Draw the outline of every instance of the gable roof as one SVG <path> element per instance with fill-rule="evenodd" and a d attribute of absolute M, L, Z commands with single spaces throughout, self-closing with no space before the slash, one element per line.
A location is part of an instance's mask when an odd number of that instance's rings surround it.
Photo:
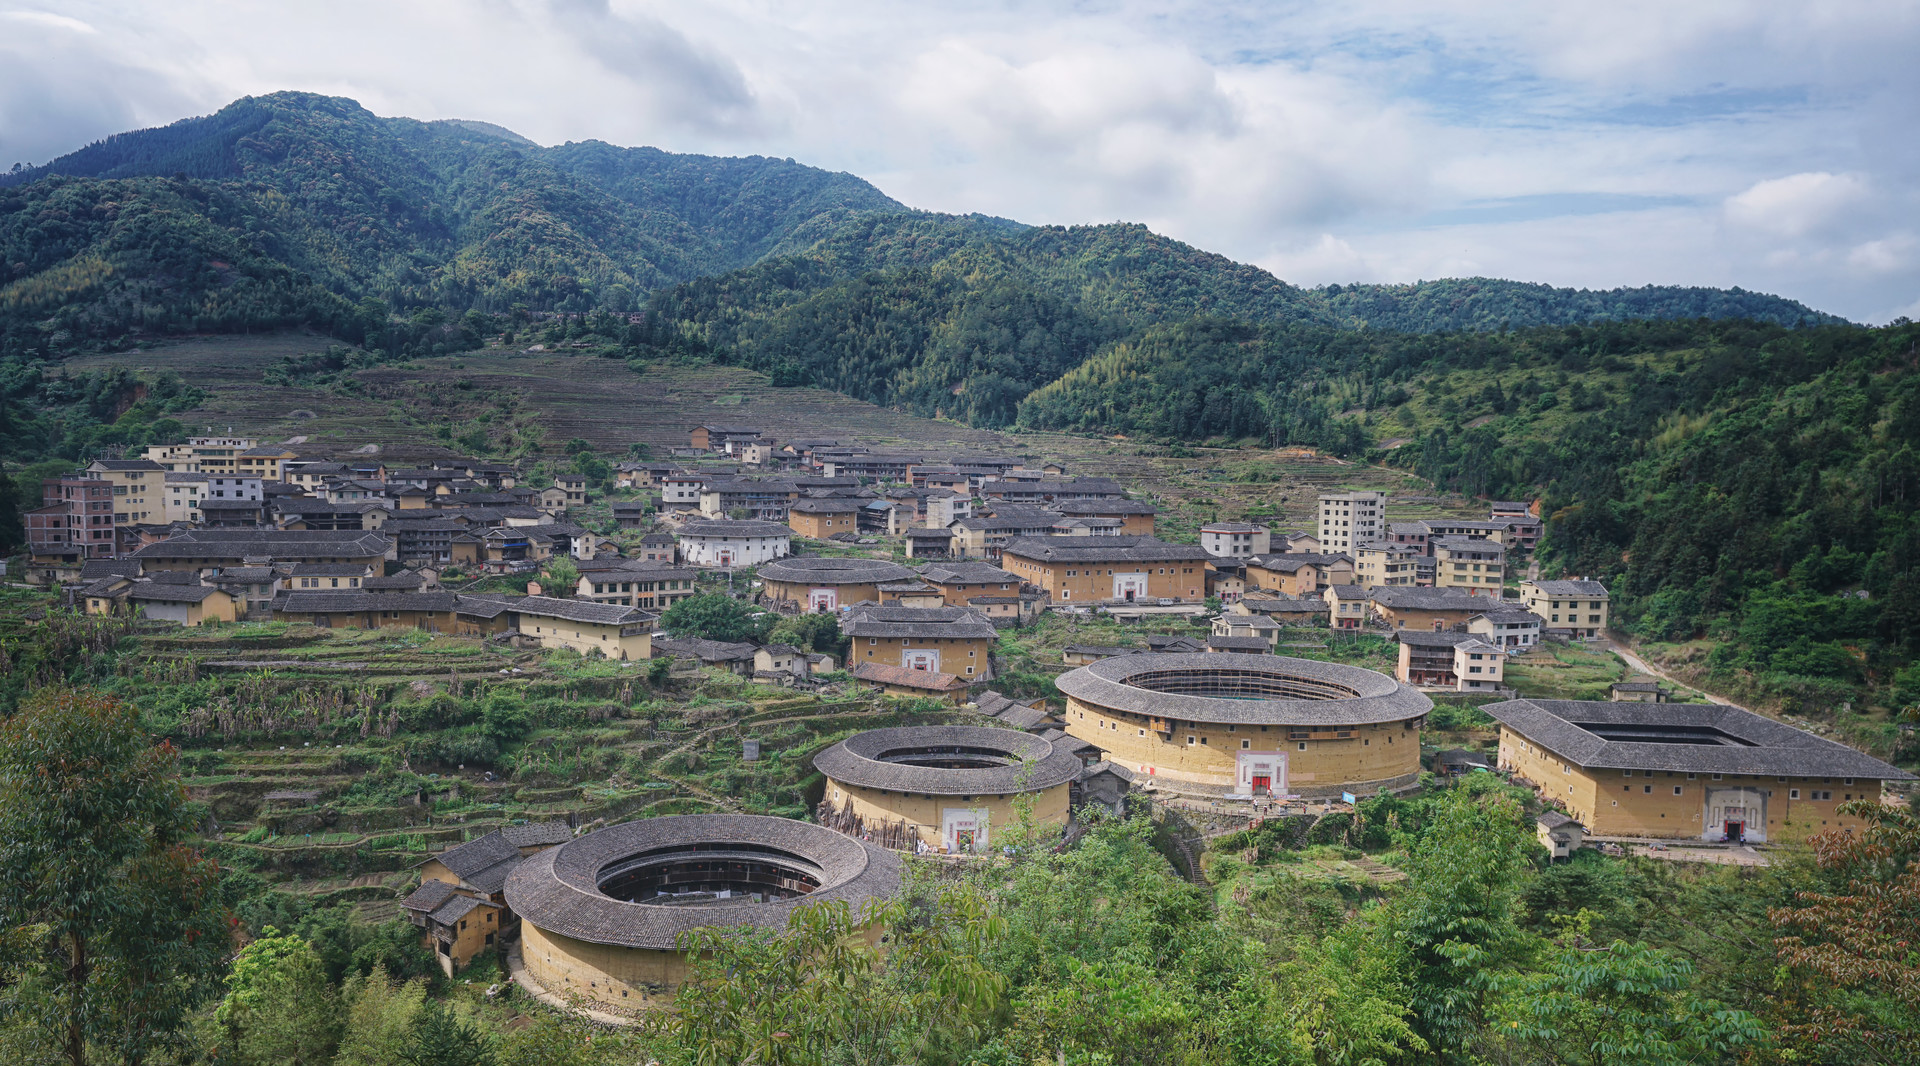
<path fill-rule="evenodd" d="M 207 585 L 188 585 L 148 581 L 138 581 L 128 591 L 128 598 L 136 601 L 159 602 L 198 603 L 217 593 L 225 594 L 215 587 Z"/>
<path fill-rule="evenodd" d="M 903 667 L 863 662 L 854 667 L 853 676 L 859 680 L 937 692 L 949 692 L 966 688 L 966 682 L 955 675 Z"/>
<path fill-rule="evenodd" d="M 288 592 L 276 608 L 279 613 L 296 614 L 314 613 L 319 614 L 406 611 L 453 612 L 460 598 L 453 592 L 371 592 L 364 589 L 342 589 L 338 590 L 296 590 Z"/>
<path fill-rule="evenodd" d="M 433 857 L 475 891 L 490 893 L 499 890 L 504 884 L 506 877 L 521 858 L 518 849 L 496 830 L 442 852 Z"/>
<path fill-rule="evenodd" d="M 999 635 L 992 623 L 973 611 L 957 607 L 918 608 L 902 607 L 855 607 L 842 625 L 842 632 L 853 637 L 975 638 L 993 640 Z"/>
<path fill-rule="evenodd" d="M 1546 595 L 1602 596 L 1607 596 L 1607 590 L 1601 582 L 1587 580 L 1536 580 L 1529 583 Z"/>
<path fill-rule="evenodd" d="M 730 662 L 751 659 L 758 649 L 755 644 L 717 641 L 700 638 L 668 638 L 653 641 L 652 646 L 656 653 L 691 656 L 705 662 Z"/>

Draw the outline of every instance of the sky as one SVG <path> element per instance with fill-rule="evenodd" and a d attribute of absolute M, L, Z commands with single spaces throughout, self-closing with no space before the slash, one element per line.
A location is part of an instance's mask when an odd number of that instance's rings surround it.
<path fill-rule="evenodd" d="M 0 0 L 0 166 L 41 163 L 108 134 L 210 112 L 243 95 L 295 89 L 352 97 L 377 114 L 490 120 L 544 144 L 591 139 L 684 152 L 770 155 L 860 175 L 909 206 L 1054 224 L 1132 221 L 1306 285 L 1488 276 L 1590 288 L 1660 284 L 1731 286 L 1781 294 L 1862 322 L 1920 312 L 1920 2 L 1641 0 L 1542 3 L 1538 0 L 1148 3 L 876 2 L 872 0 L 331 0 L 321 5 Z"/>

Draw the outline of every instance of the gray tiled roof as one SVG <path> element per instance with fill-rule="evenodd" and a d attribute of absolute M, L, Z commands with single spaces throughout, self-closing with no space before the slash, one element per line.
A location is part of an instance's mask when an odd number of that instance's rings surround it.
<path fill-rule="evenodd" d="M 1293 573 L 1306 566 L 1331 566 L 1336 563 L 1351 563 L 1350 558 L 1343 553 L 1274 553 L 1269 555 L 1248 557 L 1248 566 L 1275 572 Z"/>
<path fill-rule="evenodd" d="M 380 589 L 401 590 L 414 590 L 424 586 L 425 578 L 417 572 L 409 571 L 402 571 L 390 576 L 383 575 L 365 578 L 362 583 L 362 588 L 372 590 Z"/>
<path fill-rule="evenodd" d="M 523 825 L 503 826 L 499 831 L 505 840 L 517 848 L 544 845 L 556 845 L 572 839 L 574 833 L 564 822 L 548 821 Z"/>
<path fill-rule="evenodd" d="M 999 795 L 1047 789 L 1073 780 L 1081 768 L 1080 760 L 1067 749 L 1020 730 L 957 726 L 925 726 L 881 729 L 859 733 L 821 752 L 814 760 L 814 767 L 833 780 L 856 786 L 935 795 Z M 963 752 L 1002 763 L 988 768 L 952 769 L 923 766 L 901 761 L 914 753 Z"/>
<path fill-rule="evenodd" d="M 920 638 L 997 639 L 997 629 L 980 615 L 968 609 L 956 607 L 918 608 L 902 607 L 867 607 L 854 609 L 841 629 L 847 636 L 883 638 L 900 637 Z"/>
<path fill-rule="evenodd" d="M 432 910 L 428 915 L 437 923 L 448 926 L 453 926 L 477 908 L 484 905 L 481 901 L 469 895 L 459 894 L 450 897 Z M 488 889 L 489 892 L 497 889 Z"/>
<path fill-rule="evenodd" d="M 451 612 L 455 610 L 460 597 L 451 592 L 412 592 L 376 593 L 361 589 L 289 591 L 275 610 L 285 614 L 382 612 L 395 611 Z"/>
<path fill-rule="evenodd" d="M 1075 516 L 1096 515 L 1156 514 L 1160 510 L 1148 501 L 1121 499 L 1060 499 L 1053 504 L 1053 509 L 1063 515 Z"/>
<path fill-rule="evenodd" d="M 1567 761 L 1587 768 L 1631 769 L 1805 777 L 1810 776 L 1851 777 L 1878 780 L 1912 780 L 1913 775 L 1851 748 L 1736 707 L 1713 704 L 1655 704 L 1628 702 L 1521 699 L 1486 705 L 1483 710 L 1503 725 Z M 1674 740 L 1608 740 L 1592 731 L 1610 726 L 1636 727 L 1656 738 L 1665 732 Z"/>
<path fill-rule="evenodd" d="M 1580 596 L 1587 597 L 1596 596 L 1605 597 L 1608 593 L 1603 584 L 1597 581 L 1579 580 L 1538 580 L 1531 583 L 1542 592 L 1550 596 Z"/>
<path fill-rule="evenodd" d="M 496 830 L 442 852 L 434 857 L 474 890 L 489 893 L 499 889 L 513 865 L 520 860 L 518 849 Z"/>
<path fill-rule="evenodd" d="M 1018 576 L 990 563 L 978 561 L 963 561 L 947 562 L 934 562 L 920 569 L 921 576 L 927 581 L 938 584 L 955 583 L 961 584 L 992 583 L 1018 585 L 1021 580 Z"/>
<path fill-rule="evenodd" d="M 430 912 L 456 894 L 456 886 L 449 882 L 434 880 L 423 880 L 421 884 L 399 904 L 403 909 Z"/>
<path fill-rule="evenodd" d="M 389 547 L 389 540 L 377 533 L 362 531 L 335 531 L 248 529 L 200 529 L 184 531 L 164 541 L 142 547 L 132 555 L 139 559 L 171 559 L 217 557 L 230 555 L 271 557 L 281 559 L 328 557 L 363 557 L 383 555 Z"/>
<path fill-rule="evenodd" d="M 1416 610 L 1463 610 L 1478 614 L 1502 603 L 1498 596 L 1475 596 L 1463 591 L 1401 586 L 1385 586 L 1367 590 L 1367 598 L 1386 607 Z"/>
<path fill-rule="evenodd" d="M 1064 674 L 1055 681 L 1061 693 L 1094 705 L 1181 721 L 1338 726 L 1400 721 L 1420 717 L 1430 710 L 1433 702 L 1413 688 L 1383 674 L 1349 665 L 1281 657 L 1209 652 L 1132 654 L 1105 659 Z M 1184 675 L 1230 675 L 1236 673 L 1265 675 L 1298 688 L 1301 698 L 1247 699 L 1194 695 L 1137 687 L 1133 681 L 1162 679 L 1176 681 Z"/>
<path fill-rule="evenodd" d="M 794 531 L 789 527 L 780 523 L 752 520 L 707 520 L 703 521 L 690 521 L 682 525 L 679 530 L 680 535 L 696 537 L 793 537 Z"/>
<path fill-rule="evenodd" d="M 129 598 L 135 601 L 193 603 L 201 602 L 219 590 L 212 586 L 202 585 L 186 585 L 144 581 L 133 584 L 128 593 Z"/>
<path fill-rule="evenodd" d="M 889 562 L 871 559 L 793 556 L 766 563 L 759 568 L 759 576 L 765 581 L 775 581 L 793 584 L 835 585 L 842 584 L 866 584 L 915 580 L 919 576 L 905 567 Z"/>
<path fill-rule="evenodd" d="M 1022 537 L 1011 540 L 1005 547 L 1005 553 L 1043 562 L 1068 563 L 1116 561 L 1135 562 L 1205 562 L 1211 557 L 1197 545 L 1167 543 L 1150 537 L 1104 536 L 1100 537 Z"/>
<path fill-rule="evenodd" d="M 100 467 L 107 471 L 154 471 L 164 469 L 159 463 L 144 459 L 117 460 L 109 459 L 94 460 L 91 465 Z"/>
<path fill-rule="evenodd" d="M 84 561 L 81 571 L 81 580 L 92 580 L 115 576 L 132 578 L 140 575 L 141 569 L 140 563 L 132 559 L 100 559 Z"/>
<path fill-rule="evenodd" d="M 674 950 L 681 933 L 704 926 L 784 930 L 797 907 L 827 901 L 843 901 L 857 910 L 868 899 L 892 897 L 900 887 L 901 861 L 892 853 L 817 825 L 785 819 L 750 815 L 683 815 L 647 819 L 614 825 L 527 858 L 516 867 L 506 886 L 506 900 L 515 913 L 539 929 L 594 943 L 657 950 Z M 609 865 L 640 854 L 664 849 L 696 847 L 715 857 L 726 857 L 728 844 L 746 845 L 749 857 L 763 857 L 765 847 L 785 853 L 781 861 L 816 873 L 821 885 L 805 895 L 764 903 L 752 900 L 720 901 L 697 907 L 666 906 L 616 900 L 598 891 L 599 875 Z"/>
<path fill-rule="evenodd" d="M 509 609 L 523 614 L 596 624 L 636 624 L 655 616 L 636 608 L 619 604 L 563 599 L 540 596 L 526 596 L 509 600 Z"/>
<path fill-rule="evenodd" d="M 791 504 L 789 510 L 796 513 L 831 514 L 853 513 L 859 511 L 863 505 L 862 501 L 857 499 L 835 497 L 833 498 L 805 498 Z"/>

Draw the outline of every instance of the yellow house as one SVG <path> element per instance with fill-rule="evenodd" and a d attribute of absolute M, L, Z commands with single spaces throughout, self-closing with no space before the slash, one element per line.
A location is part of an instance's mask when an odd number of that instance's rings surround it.
<path fill-rule="evenodd" d="M 115 526 L 166 521 L 163 490 L 166 470 L 159 463 L 145 459 L 131 460 L 96 460 L 85 469 L 94 479 L 107 481 L 113 485 Z"/>
<path fill-rule="evenodd" d="M 1435 558 L 1435 586 L 1441 588 L 1460 588 L 1477 595 L 1500 596 L 1505 574 L 1505 547 L 1496 541 L 1478 537 L 1442 536 L 1429 539 L 1429 547 Z"/>
<path fill-rule="evenodd" d="M 1762 843 L 1797 840 L 1828 829 L 1862 830 L 1863 820 L 1838 812 L 1850 800 L 1880 801 L 1884 782 L 1913 780 L 1913 775 L 1853 749 L 1733 706 L 1521 699 L 1483 707 L 1500 725 L 1499 766 L 1536 790 L 1544 800 L 1563 806 L 1592 836 Z"/>
<path fill-rule="evenodd" d="M 233 597 L 216 587 L 196 584 L 178 584 L 155 581 L 141 581 L 126 592 L 129 603 L 140 608 L 147 619 L 170 621 L 188 627 L 195 627 L 212 622 L 235 622 L 239 609 Z"/>
<path fill-rule="evenodd" d="M 1539 580 L 1523 582 L 1520 587 L 1521 599 L 1526 608 L 1544 620 L 1544 630 L 1570 631 L 1575 637 L 1592 638 L 1602 636 L 1609 623 L 1609 594 L 1602 583 L 1588 580 Z"/>
<path fill-rule="evenodd" d="M 545 648 L 567 648 L 585 655 L 597 653 L 619 660 L 638 660 L 651 658 L 651 633 L 656 615 L 623 604 L 561 599 L 539 596 L 527 596 L 510 600 L 508 610 L 521 637 Z"/>

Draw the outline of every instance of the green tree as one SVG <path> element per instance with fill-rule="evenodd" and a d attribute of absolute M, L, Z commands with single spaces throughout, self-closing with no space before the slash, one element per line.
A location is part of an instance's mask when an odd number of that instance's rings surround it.
<path fill-rule="evenodd" d="M 556 556 L 549 560 L 542 572 L 542 591 L 547 596 L 570 597 L 577 591 L 580 579 L 580 571 L 577 565 L 569 556 Z"/>
<path fill-rule="evenodd" d="M 570 456 L 577 456 L 584 453 L 591 453 L 592 445 L 585 439 L 576 437 L 568 440 L 563 448 L 563 452 Z"/>
<path fill-rule="evenodd" d="M 383 1066 L 400 1060 L 410 1046 L 413 1027 L 425 999 L 426 981 L 418 979 L 399 983 L 392 981 L 385 967 L 379 964 L 370 973 L 350 975 L 341 990 L 346 1012 L 341 1038 L 332 1066 Z"/>
<path fill-rule="evenodd" d="M 471 1022 L 457 1017 L 445 1005 L 429 999 L 415 1016 L 406 1047 L 399 1052 L 398 1060 L 408 1066 L 491 1066 L 494 1060 L 492 1041 Z"/>
<path fill-rule="evenodd" d="M 1689 991 L 1692 967 L 1684 960 L 1638 942 L 1593 943 L 1587 935 L 1593 915 L 1583 913 L 1570 921 L 1543 968 L 1501 980 L 1495 1034 L 1515 1052 L 1515 1060 L 1559 1066 L 1679 1066 L 1726 1057 L 1768 1043 L 1768 1033 L 1752 1014 L 1700 999 Z"/>
<path fill-rule="evenodd" d="M 1410 997 L 1418 1028 L 1425 1041 L 1449 1060 L 1460 1057 L 1484 1023 L 1486 1003 L 1498 976 L 1520 962 L 1538 941 L 1520 929 L 1516 917 L 1532 842 L 1524 829 L 1521 806 L 1501 782 L 1488 775 L 1474 775 L 1442 794 L 1431 825 L 1413 850 L 1408 863 L 1409 892 L 1397 905 L 1391 920 L 1409 951 Z"/>
<path fill-rule="evenodd" d="M 0 727 L 0 930 L 36 930 L 31 940 L 7 939 L 1 962 L 17 1008 L 48 1031 L 70 1066 L 84 1066 L 92 1046 L 133 1064 L 180 1042 L 188 1012 L 213 992 L 212 981 L 229 944 L 218 869 L 185 843 L 191 827 L 173 748 L 150 740 L 134 706 L 92 693 L 45 689 L 29 698 Z"/>
<path fill-rule="evenodd" d="M 340 1023 L 337 1000 L 319 956 L 307 939 L 268 928 L 236 957 L 226 979 L 227 994 L 215 1012 L 215 1020 L 225 1031 L 227 1044 L 239 1061 L 260 1066 L 328 1066 L 339 1039 Z"/>
<path fill-rule="evenodd" d="M 697 638 L 729 642 L 763 641 L 775 624 L 774 616 L 756 609 L 741 601 L 716 592 L 684 598 L 669 607 L 662 617 L 662 625 L 672 636 Z"/>
<path fill-rule="evenodd" d="M 848 642 L 839 629 L 837 617 L 829 613 L 811 612 L 782 619 L 773 626 L 767 638 L 771 641 L 786 643 L 810 652 L 833 655 L 837 662 L 844 663 Z"/>

